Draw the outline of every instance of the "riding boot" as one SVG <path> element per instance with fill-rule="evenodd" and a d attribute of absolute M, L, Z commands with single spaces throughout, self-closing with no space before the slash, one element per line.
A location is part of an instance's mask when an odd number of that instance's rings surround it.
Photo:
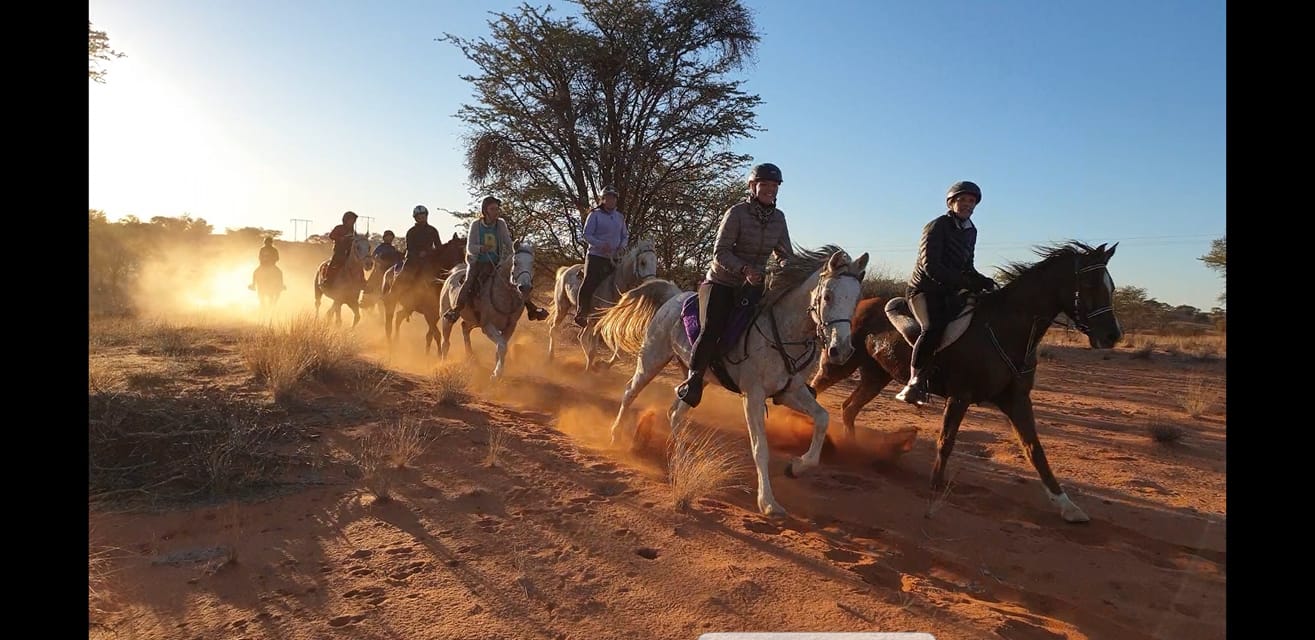
<path fill-rule="evenodd" d="M 928 402 L 929 396 L 927 376 L 928 367 L 932 354 L 923 352 L 932 351 L 936 346 L 926 339 L 928 332 L 924 331 L 915 343 L 911 366 L 911 377 L 905 387 L 896 394 L 895 398 L 900 401 L 917 406 L 923 406 Z"/>
<path fill-rule="evenodd" d="M 714 337 L 710 337 L 705 333 L 698 338 L 691 357 L 689 376 L 676 388 L 676 396 L 694 409 L 701 401 L 704 383 L 704 376 L 712 358 L 717 341 Z"/>
<path fill-rule="evenodd" d="M 542 321 L 548 317 L 548 310 L 536 307 L 532 301 L 526 300 L 524 304 L 526 309 L 528 318 L 533 321 Z"/>

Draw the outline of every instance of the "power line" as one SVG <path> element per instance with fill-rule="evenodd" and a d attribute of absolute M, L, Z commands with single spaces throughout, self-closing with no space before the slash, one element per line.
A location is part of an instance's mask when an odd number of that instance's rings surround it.
<path fill-rule="evenodd" d="M 302 239 L 304 240 L 309 234 L 309 224 L 313 221 L 309 219 L 298 219 L 294 218 L 289 220 L 293 223 L 293 241 L 299 241 L 296 236 L 297 232 L 297 223 L 305 223 L 305 234 Z"/>

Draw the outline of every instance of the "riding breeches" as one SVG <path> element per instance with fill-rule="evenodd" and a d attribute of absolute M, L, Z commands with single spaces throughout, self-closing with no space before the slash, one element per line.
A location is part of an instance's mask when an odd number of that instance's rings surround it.
<path fill-rule="evenodd" d="M 702 371 L 708 366 L 717 350 L 717 346 L 729 320 L 735 305 L 735 289 L 715 282 L 705 281 L 699 285 L 698 293 L 700 301 L 700 331 L 692 350 L 690 369 L 696 371 Z"/>
<path fill-rule="evenodd" d="M 594 309 L 593 300 L 595 291 L 604 279 L 615 271 L 615 267 L 612 261 L 608 258 L 592 255 L 587 256 L 583 280 L 580 287 L 577 313 L 577 317 L 587 317 Z"/>
<path fill-rule="evenodd" d="M 914 345 L 911 366 L 914 371 L 920 371 L 929 363 L 944 333 L 945 328 L 948 323 L 948 297 L 944 294 L 932 292 L 917 292 L 909 297 L 910 307 L 922 330 Z"/>

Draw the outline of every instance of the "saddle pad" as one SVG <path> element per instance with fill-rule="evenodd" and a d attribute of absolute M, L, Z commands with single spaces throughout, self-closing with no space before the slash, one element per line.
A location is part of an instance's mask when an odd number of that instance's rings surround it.
<path fill-rule="evenodd" d="M 736 343 L 748 326 L 751 315 L 761 294 L 759 290 L 751 289 L 746 295 L 738 292 L 736 297 L 737 303 L 732 311 L 724 332 L 718 342 L 719 348 L 717 353 L 723 353 Z M 696 342 L 701 330 L 699 318 L 699 295 L 692 295 L 682 304 L 681 315 L 686 334 L 692 345 Z"/>

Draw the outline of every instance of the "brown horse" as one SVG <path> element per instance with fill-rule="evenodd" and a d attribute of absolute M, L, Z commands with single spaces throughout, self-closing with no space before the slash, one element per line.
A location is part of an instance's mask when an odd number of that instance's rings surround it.
<path fill-rule="evenodd" d="M 381 300 L 384 308 L 384 322 L 387 339 L 391 347 L 394 333 L 404 320 L 409 320 L 412 313 L 419 312 L 425 317 L 428 328 L 426 339 L 426 353 L 428 353 L 431 341 L 436 344 L 438 340 L 439 302 L 439 291 L 446 277 L 456 265 L 463 264 L 466 250 L 466 239 L 455 234 L 421 263 L 416 276 L 408 286 L 398 287 L 396 281 L 401 268 L 401 263 L 383 275 Z"/>
<path fill-rule="evenodd" d="M 930 380 L 930 391 L 946 400 L 931 484 L 934 491 L 944 489 L 946 468 L 960 424 L 970 404 L 993 404 L 1006 415 L 1016 433 L 1026 458 L 1032 462 L 1051 499 L 1067 522 L 1086 522 L 1089 518 L 1069 499 L 1051 471 L 1038 437 L 1031 398 L 1037 359 L 1037 347 L 1056 317 L 1062 312 L 1083 332 L 1094 349 L 1112 349 L 1123 334 L 1112 308 L 1114 284 L 1106 265 L 1118 245 L 1093 247 L 1076 242 L 1036 249 L 1042 259 L 1032 264 L 1011 263 L 1004 270 L 1010 281 L 998 291 L 979 295 L 949 324 L 938 350 Z M 842 364 L 821 366 L 810 384 L 820 393 L 859 369 L 860 383 L 842 404 L 846 437 L 854 438 L 856 415 L 893 379 L 902 384 L 908 382 L 913 343 L 921 330 L 902 297 L 887 301 L 873 297 L 859 302 L 852 320 L 855 355 Z"/>

